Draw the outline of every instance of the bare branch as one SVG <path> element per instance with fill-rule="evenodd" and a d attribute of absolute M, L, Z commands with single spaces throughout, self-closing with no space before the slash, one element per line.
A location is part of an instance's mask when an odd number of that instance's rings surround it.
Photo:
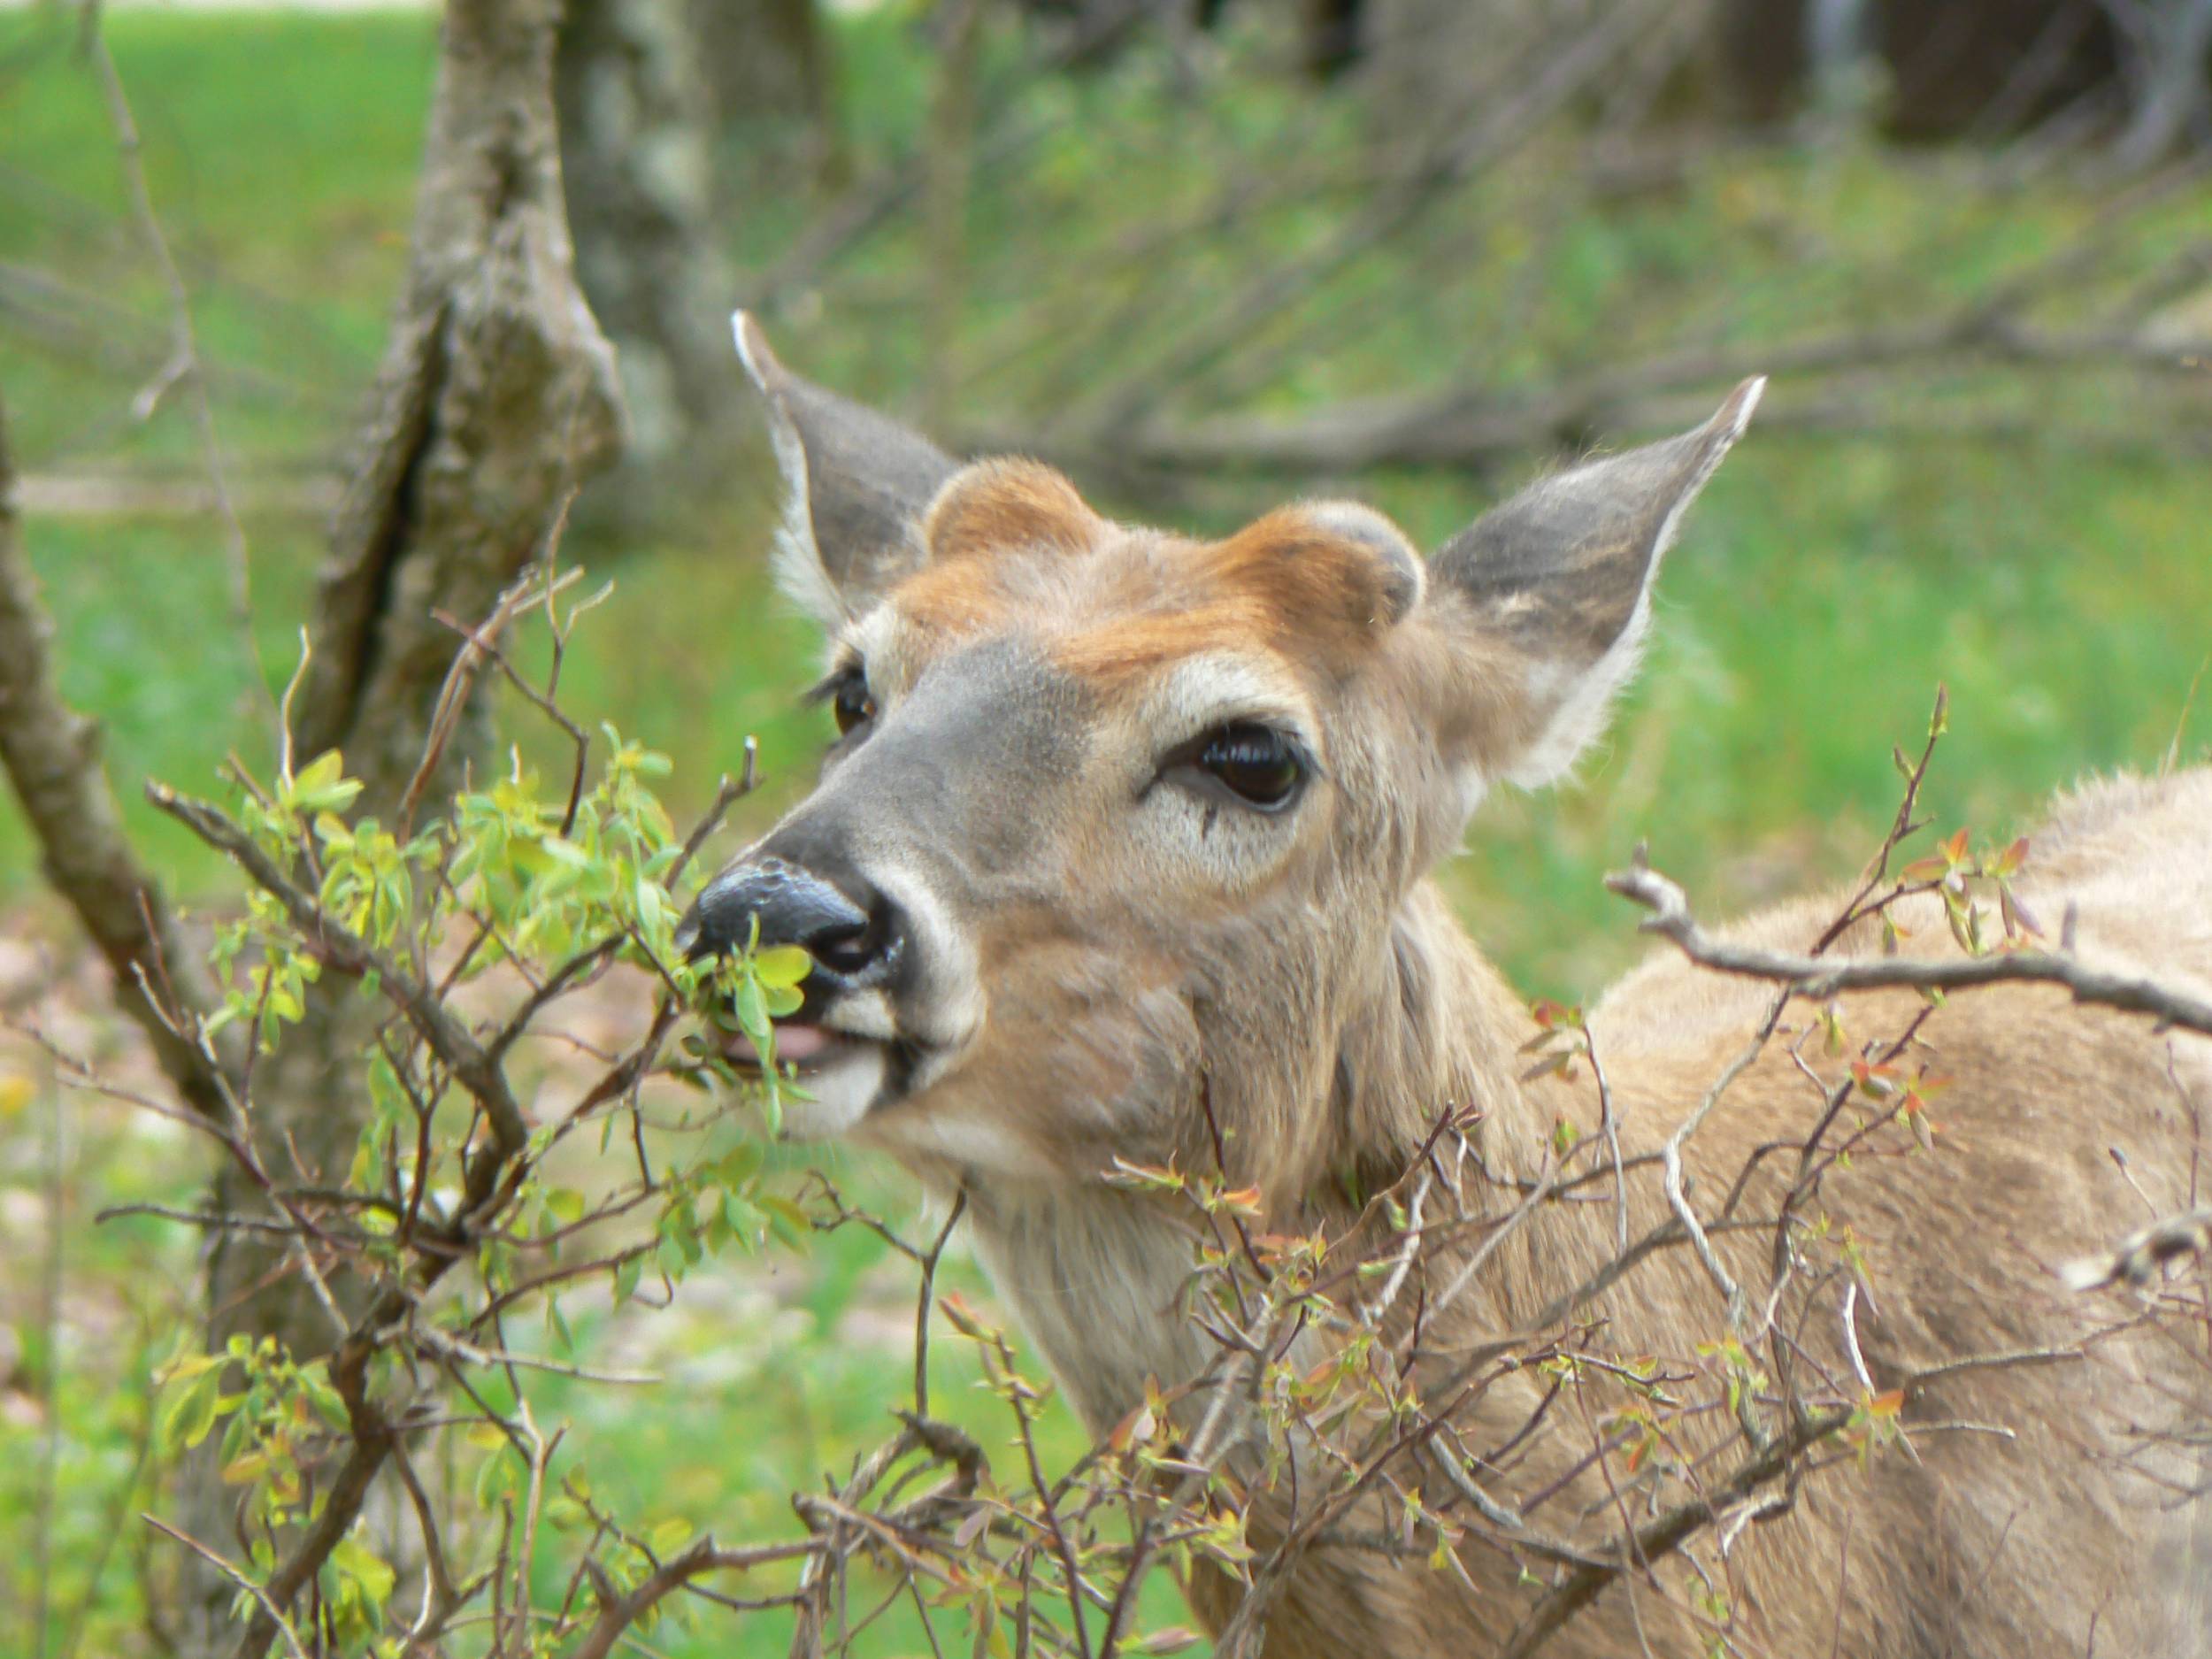
<path fill-rule="evenodd" d="M 1851 990 L 1903 988 L 1949 991 L 2005 983 L 2048 983 L 2066 987 L 2078 1002 L 2150 1016 L 2159 1029 L 2177 1026 L 2212 1036 L 2212 1003 L 2157 981 L 2089 967 L 2070 951 L 2007 951 L 1954 959 L 1870 958 L 1845 962 L 1756 949 L 1713 937 L 1695 922 L 1680 887 L 1650 868 L 1640 848 L 1631 869 L 1607 876 L 1606 887 L 1653 911 L 1640 930 L 1669 938 L 1691 960 L 1717 972 L 1786 985 L 1793 995 L 1818 1001 Z"/>
<path fill-rule="evenodd" d="M 296 885 L 241 828 L 211 805 L 180 795 L 164 784 L 150 780 L 146 792 L 150 802 L 233 860 L 262 889 L 279 901 L 296 926 L 323 950 L 332 964 L 354 976 L 373 972 L 380 976 L 387 997 L 399 1009 L 454 1076 L 483 1107 L 500 1154 L 510 1155 L 521 1147 L 528 1133 L 525 1119 L 496 1059 L 422 983 L 363 939 L 337 924 L 311 895 Z"/>
<path fill-rule="evenodd" d="M 73 910 L 114 972 L 118 1002 L 146 1034 L 163 1069 L 193 1108 L 212 1119 L 227 1115 L 228 1086 L 239 1064 L 236 1047 L 227 1041 L 211 1054 L 192 1034 L 218 1001 L 194 951 L 183 944 L 159 888 L 130 847 L 99 757 L 99 727 L 62 700 L 52 649 L 53 630 L 20 540 L 4 411 L 0 410 L 0 757 L 44 856 L 48 880 Z"/>
<path fill-rule="evenodd" d="M 710 1536 L 703 1538 L 667 1562 L 626 1594 L 613 1595 L 611 1584 L 603 1594 L 599 1618 L 571 1655 L 571 1659 L 604 1659 L 617 1642 L 642 1615 L 672 1593 L 688 1585 L 695 1578 L 714 1571 L 734 1571 L 811 1555 L 819 1548 L 817 1540 L 733 1549 L 721 1548 Z"/>
<path fill-rule="evenodd" d="M 257 1602 L 263 1613 L 284 1638 L 294 1659 L 308 1659 L 307 1653 L 292 1624 L 284 1617 L 280 1605 L 249 1576 L 205 1545 L 150 1514 L 142 1514 L 141 1518 L 158 1532 L 185 1546 Z"/>
<path fill-rule="evenodd" d="M 2140 1286 L 2149 1283 L 2160 1267 L 2169 1261 L 2212 1253 L 2212 1205 L 2167 1217 L 2127 1236 L 2109 1255 L 2078 1262 L 2063 1271 L 2066 1282 L 2076 1290 L 2091 1290 L 2118 1283 Z"/>

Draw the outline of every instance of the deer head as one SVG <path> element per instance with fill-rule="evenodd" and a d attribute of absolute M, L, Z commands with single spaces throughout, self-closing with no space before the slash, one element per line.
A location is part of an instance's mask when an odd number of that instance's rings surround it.
<path fill-rule="evenodd" d="M 704 889 L 683 935 L 696 955 L 759 941 L 803 945 L 817 964 L 776 1045 L 812 1097 L 788 1115 L 793 1132 L 881 1146 L 926 1176 L 1071 1187 L 1094 1181 L 1116 1158 L 1161 1163 L 1229 1137 L 1245 1178 L 1280 1199 L 1362 1153 L 1370 1132 L 1341 1087 L 1348 1033 L 1422 995 L 1394 956 L 1394 927 L 1427 869 L 1451 849 L 1490 784 L 1542 785 L 1570 767 L 1637 660 L 1655 568 L 1692 500 L 1747 422 L 1763 383 L 1740 385 L 1706 425 L 1671 440 L 1556 473 L 1494 511 L 1425 560 L 1389 518 L 1348 501 L 1300 501 L 1216 541 L 1109 521 L 1054 469 L 1021 458 L 958 464 L 923 438 L 787 373 L 741 313 L 738 349 L 766 402 L 789 497 L 775 560 L 782 583 L 828 631 L 828 670 L 818 688 L 840 731 L 815 792 Z"/>

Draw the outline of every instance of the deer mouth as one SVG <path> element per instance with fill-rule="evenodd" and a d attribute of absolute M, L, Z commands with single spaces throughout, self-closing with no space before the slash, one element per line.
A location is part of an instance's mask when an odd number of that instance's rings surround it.
<path fill-rule="evenodd" d="M 786 1138 L 802 1141 L 832 1140 L 853 1129 L 872 1113 L 905 1095 L 912 1073 L 910 1046 L 900 1040 L 840 1028 L 835 1010 L 817 1009 L 810 995 L 808 1003 L 789 1016 L 773 1021 L 771 1050 L 778 1077 L 783 1080 L 782 1127 Z M 766 1067 L 759 1047 L 731 1022 L 718 1021 L 712 1033 L 725 1062 L 741 1081 L 757 1084 L 765 1079 Z"/>
<path fill-rule="evenodd" d="M 878 1040 L 838 1031 L 820 1023 L 795 1018 L 772 1023 L 772 1051 L 779 1071 L 795 1071 L 801 1077 L 820 1071 L 858 1050 L 883 1046 Z M 720 1033 L 723 1056 L 743 1075 L 757 1079 L 764 1071 L 763 1055 L 752 1038 L 739 1030 Z"/>

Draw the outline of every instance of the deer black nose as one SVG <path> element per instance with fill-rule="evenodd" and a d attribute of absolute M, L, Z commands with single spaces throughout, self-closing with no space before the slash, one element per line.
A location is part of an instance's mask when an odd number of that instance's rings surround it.
<path fill-rule="evenodd" d="M 899 950 L 894 912 L 882 895 L 854 876 L 843 887 L 783 859 L 770 857 L 731 868 L 708 885 L 678 930 L 678 942 L 693 960 L 757 945 L 760 949 L 799 945 L 815 957 L 817 976 L 849 987 L 875 983 L 887 973 Z"/>

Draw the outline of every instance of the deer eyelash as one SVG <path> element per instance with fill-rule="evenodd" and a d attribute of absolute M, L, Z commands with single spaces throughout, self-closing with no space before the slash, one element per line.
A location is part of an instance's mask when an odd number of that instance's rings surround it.
<path fill-rule="evenodd" d="M 800 694 L 799 702 L 802 707 L 818 706 L 830 702 L 845 685 L 856 679 L 865 684 L 864 666 L 856 660 L 840 664 Z"/>

